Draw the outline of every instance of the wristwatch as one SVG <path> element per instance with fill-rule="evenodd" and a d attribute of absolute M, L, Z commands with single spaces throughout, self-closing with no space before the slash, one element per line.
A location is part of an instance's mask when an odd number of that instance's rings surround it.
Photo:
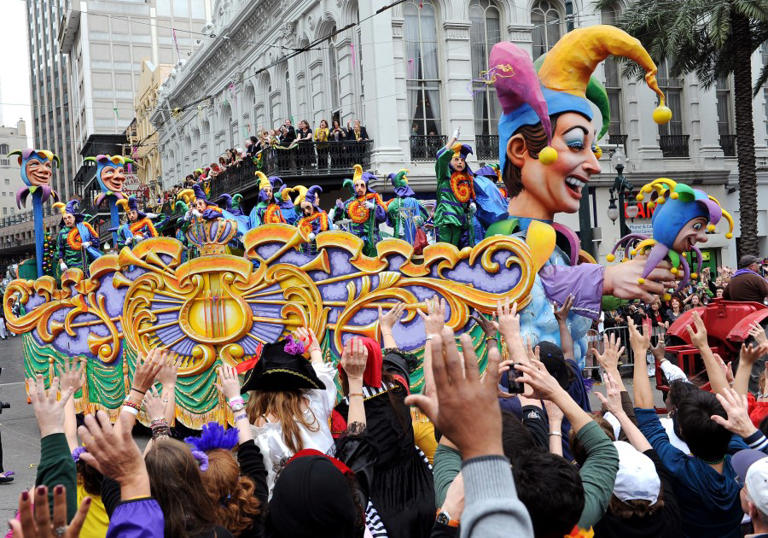
<path fill-rule="evenodd" d="M 436 522 L 447 526 L 455 528 L 459 526 L 459 520 L 453 520 L 448 512 L 444 510 L 438 510 L 436 518 Z"/>

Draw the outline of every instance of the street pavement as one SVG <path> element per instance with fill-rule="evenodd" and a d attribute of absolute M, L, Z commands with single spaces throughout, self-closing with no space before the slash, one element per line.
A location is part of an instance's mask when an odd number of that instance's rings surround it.
<path fill-rule="evenodd" d="M 10 409 L 3 409 L 0 415 L 0 433 L 2 437 L 2 461 L 5 470 L 14 470 L 17 476 L 13 482 L 0 484 L 0 522 L 5 521 L 15 514 L 19 496 L 23 489 L 31 487 L 34 483 L 40 452 L 39 432 L 31 405 L 28 404 L 25 392 L 21 337 L 9 337 L 5 340 L 0 340 L 0 366 L 2 370 L 0 377 L 0 400 L 11 404 Z M 594 410 L 600 408 L 599 402 L 592 391 L 589 397 Z M 660 392 L 654 390 L 654 398 L 656 405 L 662 405 Z M 631 377 L 625 379 L 625 384 L 631 395 L 632 387 Z M 147 439 L 139 439 L 139 444 L 143 447 Z M 595 388 L 602 391 L 601 387 L 596 384 Z"/>

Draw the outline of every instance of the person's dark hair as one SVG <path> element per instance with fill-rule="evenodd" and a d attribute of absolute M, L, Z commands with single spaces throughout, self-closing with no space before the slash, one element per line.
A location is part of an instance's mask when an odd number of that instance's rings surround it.
<path fill-rule="evenodd" d="M 626 501 L 622 501 L 612 494 L 608 508 L 608 512 L 621 519 L 641 518 L 651 516 L 659 512 L 664 506 L 663 495 L 663 488 L 660 487 L 657 502 L 652 504 L 647 500 L 634 499 Z"/>
<path fill-rule="evenodd" d="M 713 394 L 702 390 L 698 390 L 689 394 L 677 404 L 676 416 L 682 438 L 688 445 L 693 455 L 707 462 L 719 462 L 725 454 L 732 436 L 728 430 L 712 421 L 710 417 L 717 415 L 727 419 L 726 412 Z"/>
<path fill-rule="evenodd" d="M 185 443 L 172 439 L 161 439 L 155 443 L 145 457 L 145 461 L 150 480 L 151 493 L 162 509 L 165 523 L 164 528 L 164 535 L 183 538 L 214 528 L 215 508 L 203 485 L 198 463 Z"/>
<path fill-rule="evenodd" d="M 583 466 L 588 456 L 588 452 L 586 448 L 576 435 L 575 431 L 571 429 L 568 434 L 569 446 L 574 460 L 579 466 Z M 598 413 L 592 413 L 591 415 L 592 419 L 596 422 L 612 442 L 616 441 L 614 430 L 610 423 Z"/>
<path fill-rule="evenodd" d="M 540 123 L 534 126 L 525 125 L 519 128 L 514 134 L 522 134 L 525 140 L 528 153 L 533 157 L 537 157 L 539 152 L 547 146 L 548 140 L 542 125 Z M 505 162 L 502 178 L 510 199 L 516 197 L 523 189 L 521 170 L 513 164 L 508 158 Z M 554 134 L 559 114 L 550 116 L 551 127 Z"/>
<path fill-rule="evenodd" d="M 550 341 L 543 341 L 538 344 L 540 354 L 540 358 L 546 369 L 558 382 L 561 387 L 566 390 L 576 378 L 564 358 L 563 353 L 559 346 Z"/>
<path fill-rule="evenodd" d="M 670 384 L 666 402 L 667 408 L 670 411 L 677 409 L 681 401 L 690 395 L 701 390 L 697 386 L 685 380 L 677 379 Z"/>
<path fill-rule="evenodd" d="M 518 457 L 512 469 L 518 496 L 528 511 L 532 521 L 535 537 L 540 538 L 561 538 L 570 532 L 578 521 L 584 506 L 584 492 L 581 478 L 576 467 L 568 462 L 562 457 L 543 451 L 528 451 Z"/>
<path fill-rule="evenodd" d="M 208 495 L 215 505 L 215 513 L 218 524 L 226 528 L 236 536 L 251 528 L 261 513 L 259 500 L 254 496 L 255 484 L 251 478 L 240 475 L 240 468 L 231 451 L 222 449 L 216 449 L 207 452 L 209 460 L 209 467 L 202 475 L 204 486 Z"/>
<path fill-rule="evenodd" d="M 522 422 L 514 413 L 507 411 L 502 411 L 502 441 L 504 453 L 507 458 L 514 463 L 520 455 L 530 450 L 539 450 L 531 434 Z"/>
<path fill-rule="evenodd" d="M 98 471 L 81 460 L 77 460 L 76 465 L 78 482 L 82 484 L 85 492 L 91 495 L 101 495 L 101 490 L 103 479 L 103 475 Z"/>

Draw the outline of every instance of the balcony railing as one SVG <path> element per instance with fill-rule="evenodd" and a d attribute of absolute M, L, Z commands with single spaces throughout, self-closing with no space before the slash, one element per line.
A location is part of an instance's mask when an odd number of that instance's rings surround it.
<path fill-rule="evenodd" d="M 688 143 L 689 139 L 689 135 L 660 135 L 659 144 L 664 157 L 689 157 L 689 147 Z"/>
<path fill-rule="evenodd" d="M 443 135 L 414 135 L 410 137 L 411 161 L 435 161 L 437 152 L 447 143 L 447 136 Z"/>
<path fill-rule="evenodd" d="M 736 157 L 736 135 L 730 134 L 725 135 L 720 135 L 719 142 L 725 157 Z"/>
<path fill-rule="evenodd" d="M 351 178 L 353 165 L 360 164 L 366 170 L 370 165 L 370 157 L 373 140 L 361 141 L 301 142 L 286 149 L 278 147 L 266 149 L 260 152 L 260 158 L 254 160 L 247 157 L 237 165 L 231 166 L 211 180 L 211 194 L 215 198 L 224 193 L 232 194 L 242 192 L 259 182 L 254 174 L 258 169 L 268 176 L 275 175 L 283 177 L 336 175 L 347 172 Z"/>
<path fill-rule="evenodd" d="M 625 154 L 627 154 L 627 149 L 626 142 L 629 135 L 623 134 L 613 134 L 609 133 L 608 138 L 608 143 L 612 145 L 619 145 L 623 146 Z"/>
<path fill-rule="evenodd" d="M 498 135 L 475 135 L 476 153 L 476 158 L 480 160 L 490 159 L 491 160 L 499 160 L 499 139 Z"/>

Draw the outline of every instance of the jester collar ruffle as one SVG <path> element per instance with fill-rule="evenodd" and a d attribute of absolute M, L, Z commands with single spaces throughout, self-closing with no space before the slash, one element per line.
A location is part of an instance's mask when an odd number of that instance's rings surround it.
<path fill-rule="evenodd" d="M 41 201 L 45 202 L 50 198 L 57 202 L 58 196 L 52 188 L 48 185 L 42 185 L 40 186 L 25 186 L 18 190 L 16 196 L 16 202 L 19 209 L 26 206 L 26 197 L 31 194 L 34 196 L 36 192 L 41 191 Z"/>

